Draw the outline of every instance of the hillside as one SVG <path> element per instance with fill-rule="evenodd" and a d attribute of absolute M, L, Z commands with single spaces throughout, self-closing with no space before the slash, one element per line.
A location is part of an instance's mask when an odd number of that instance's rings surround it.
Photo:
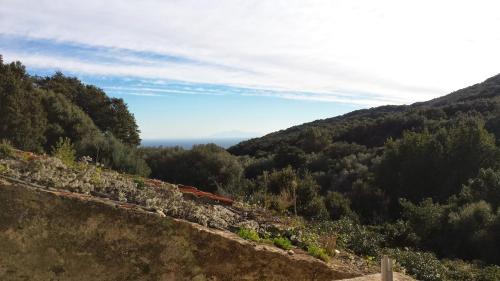
<path fill-rule="evenodd" d="M 500 256 L 496 250 L 487 250 L 500 248 L 500 141 L 500 74 L 480 83 L 429 101 L 399 106 L 384 106 L 356 111 L 337 117 L 314 121 L 243 142 L 228 149 L 232 154 L 253 159 L 245 168 L 245 178 L 254 179 L 263 186 L 272 187 L 272 181 L 292 175 L 304 181 L 316 183 L 315 188 L 306 188 L 302 182 L 298 187 L 308 191 L 308 199 L 299 200 L 308 207 L 301 208 L 300 214 L 313 218 L 324 217 L 325 208 L 329 218 L 334 220 L 345 217 L 371 226 L 384 236 L 382 245 L 393 247 L 409 247 L 431 251 L 441 258 L 459 258 L 499 265 Z M 442 277 L 420 277 L 427 280 L 448 280 Z M 466 280 L 478 278 L 469 276 Z"/>
<path fill-rule="evenodd" d="M 258 151 L 273 152 L 279 144 L 283 143 L 300 146 L 307 136 L 307 131 L 312 128 L 319 129 L 330 138 L 332 142 L 343 142 L 355 143 L 372 147 L 382 146 L 387 138 L 399 138 L 404 130 L 418 131 L 423 129 L 428 123 L 456 118 L 459 114 L 468 113 L 480 113 L 499 138 L 500 134 L 495 123 L 500 109 L 500 74 L 483 82 L 426 102 L 421 102 L 410 105 L 394 106 L 384 106 L 354 111 L 341 116 L 314 121 L 269 134 L 263 137 L 242 142 L 228 149 L 232 153 L 238 155 L 256 155 Z"/>

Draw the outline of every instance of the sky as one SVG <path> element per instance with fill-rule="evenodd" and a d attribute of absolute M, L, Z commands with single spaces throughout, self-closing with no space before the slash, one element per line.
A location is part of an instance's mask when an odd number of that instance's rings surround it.
<path fill-rule="evenodd" d="M 500 0 L 459 1 L 345 0 L 275 0 L 271 1 L 241 0 L 144 0 L 140 1 L 122 0 L 0 0 L 0 52 L 6 62 L 20 60 L 32 75 L 52 75 L 56 70 L 77 77 L 86 83 L 97 85 L 112 96 L 124 99 L 135 116 L 144 139 L 178 138 L 200 138 L 214 136 L 258 136 L 313 120 L 331 117 L 354 110 L 388 104 L 406 104 L 431 99 L 482 81 L 500 72 Z"/>

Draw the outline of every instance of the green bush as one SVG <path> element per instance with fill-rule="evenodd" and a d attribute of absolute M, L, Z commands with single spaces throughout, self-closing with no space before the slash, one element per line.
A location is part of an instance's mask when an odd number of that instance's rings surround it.
<path fill-rule="evenodd" d="M 391 223 L 387 223 L 374 227 L 379 232 L 383 235 L 385 239 L 385 243 L 387 247 L 416 247 L 420 242 L 420 238 L 415 232 L 408 221 L 401 220 Z"/>
<path fill-rule="evenodd" d="M 332 223 L 329 227 L 333 232 L 338 233 L 337 243 L 342 247 L 349 249 L 359 255 L 376 256 L 380 254 L 381 247 L 385 239 L 381 234 L 371 230 L 367 227 L 356 222 L 349 218 L 345 217 Z"/>
<path fill-rule="evenodd" d="M 87 138 L 80 142 L 79 145 L 78 154 L 91 156 L 95 161 L 100 163 L 111 169 L 130 174 L 146 177 L 150 175 L 151 171 L 139 150 L 134 147 L 125 144 L 109 133 L 104 133 L 106 134 L 99 135 L 92 138 Z"/>
<path fill-rule="evenodd" d="M 57 142 L 55 147 L 52 148 L 52 155 L 55 157 L 60 159 L 66 166 L 71 167 L 75 165 L 76 155 L 76 153 L 74 147 L 71 142 L 72 141 L 68 138 L 60 138 Z"/>
<path fill-rule="evenodd" d="M 133 178 L 135 179 L 133 180 L 137 187 L 137 188 L 141 188 L 145 187 L 145 183 L 143 179 L 138 177 L 137 178 Z"/>
<path fill-rule="evenodd" d="M 244 228 L 240 228 L 238 232 L 238 235 L 242 238 L 248 240 L 257 242 L 261 240 L 260 239 L 259 235 L 255 230 L 251 229 Z"/>
<path fill-rule="evenodd" d="M 307 252 L 311 255 L 322 260 L 326 262 L 328 262 L 330 258 L 324 249 L 318 246 L 314 245 L 309 245 L 307 248 Z"/>
<path fill-rule="evenodd" d="M 0 173 L 3 173 L 7 171 L 8 169 L 8 167 L 6 165 L 0 164 Z"/>
<path fill-rule="evenodd" d="M 0 157 L 3 158 L 8 158 L 13 156 L 14 152 L 13 148 L 10 144 L 10 143 L 6 141 L 2 141 L 1 143 L 0 141 Z"/>
<path fill-rule="evenodd" d="M 318 236 L 317 229 L 312 225 L 308 225 L 310 226 L 300 226 L 292 229 L 288 231 L 289 232 L 284 235 L 290 238 L 293 244 L 297 246 L 306 250 L 309 245 L 318 245 L 319 243 L 318 238 L 319 240 L 319 234 Z"/>
<path fill-rule="evenodd" d="M 395 259 L 397 263 L 404 267 L 408 273 L 419 280 L 426 281 L 437 281 L 446 280 L 445 275 L 445 271 L 446 269 L 441 262 L 437 259 L 435 255 L 431 253 L 407 250 L 393 249 L 387 249 L 388 255 Z"/>
<path fill-rule="evenodd" d="M 475 280 L 478 273 L 478 267 L 470 263 L 465 262 L 461 260 L 443 260 L 442 262 L 446 269 L 445 276 L 444 280 L 462 281 L 466 281 Z"/>
<path fill-rule="evenodd" d="M 285 250 L 288 250 L 292 248 L 292 246 L 291 241 L 284 237 L 277 237 L 272 240 L 274 245 Z"/>
<path fill-rule="evenodd" d="M 325 198 L 325 205 L 327 209 L 331 219 L 335 220 L 339 219 L 344 216 L 348 216 L 352 215 L 352 211 L 350 208 L 350 200 L 343 195 L 342 193 L 329 191 Z"/>
<path fill-rule="evenodd" d="M 185 150 L 179 147 L 171 148 L 145 148 L 139 149 L 148 165 L 151 169 L 151 177 L 163 180 L 169 182 L 175 182 L 184 184 L 194 186 L 204 191 L 213 192 L 223 189 L 226 193 L 236 189 L 237 190 L 243 174 L 243 166 L 237 157 L 228 153 L 225 149 L 214 144 L 208 144 L 204 145 L 196 145 L 190 150 Z"/>

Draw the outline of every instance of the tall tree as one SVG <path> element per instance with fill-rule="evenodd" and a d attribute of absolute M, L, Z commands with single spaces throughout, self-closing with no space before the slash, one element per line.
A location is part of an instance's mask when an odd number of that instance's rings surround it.
<path fill-rule="evenodd" d="M 34 151 L 41 151 L 45 140 L 44 134 L 46 126 L 46 117 L 40 103 L 41 95 L 40 91 L 33 88 L 31 79 L 27 75 L 24 67 L 19 61 L 9 64 L 0 63 L 0 139 L 7 139 L 14 145 L 19 148 Z"/>
<path fill-rule="evenodd" d="M 140 144 L 139 130 L 135 118 L 122 99 L 108 97 L 103 90 L 92 85 L 86 85 L 76 78 L 72 77 L 65 77 L 62 73 L 58 72 L 50 77 L 38 78 L 36 82 L 41 88 L 62 94 L 72 102 L 80 107 L 93 121 L 100 130 L 104 132 L 110 132 L 117 138 L 123 142 L 132 146 L 136 146 Z"/>

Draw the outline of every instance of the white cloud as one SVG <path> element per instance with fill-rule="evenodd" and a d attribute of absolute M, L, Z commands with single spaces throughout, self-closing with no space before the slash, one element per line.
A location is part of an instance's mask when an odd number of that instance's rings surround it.
<path fill-rule="evenodd" d="M 41 67 L 54 67 L 86 73 L 125 75 L 159 79 L 172 79 L 191 82 L 220 84 L 283 92 L 311 92 L 315 95 L 277 94 L 282 97 L 333 101 L 351 101 L 356 104 L 405 103 L 429 99 L 482 80 L 499 72 L 500 58 L 500 33 L 497 29 L 500 24 L 500 1 L 388 1 L 333 1 L 263 1 L 237 0 L 215 1 L 186 0 L 182 1 L 135 1 L 127 0 L 99 1 L 3 0 L 0 9 L 0 33 L 110 48 L 118 58 L 123 49 L 150 52 L 187 58 L 198 63 L 156 61 L 152 58 L 130 57 L 127 63 L 112 64 L 40 53 L 30 54 L 12 50 L 4 56 L 23 60 L 27 65 Z M 372 98 L 358 97 L 360 93 L 371 93 Z"/>

